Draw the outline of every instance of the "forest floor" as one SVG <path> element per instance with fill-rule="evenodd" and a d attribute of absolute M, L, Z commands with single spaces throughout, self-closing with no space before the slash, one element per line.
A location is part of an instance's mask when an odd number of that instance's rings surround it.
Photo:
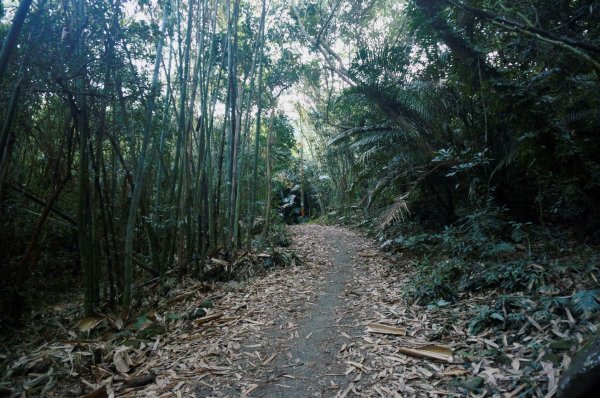
<path fill-rule="evenodd" d="M 532 355 L 525 342 L 544 344 L 551 331 L 532 320 L 515 334 L 488 332 L 475 336 L 468 333 L 468 302 L 439 309 L 406 304 L 401 293 L 405 265 L 391 262 L 389 255 L 379 251 L 371 241 L 345 228 L 309 224 L 289 228 L 293 238 L 292 248 L 300 258 L 290 267 L 277 269 L 244 282 L 223 283 L 207 291 L 205 284 L 184 285 L 139 322 L 137 335 L 113 333 L 86 339 L 72 333 L 59 341 L 44 342 L 37 347 L 15 348 L 24 352 L 11 364 L 13 376 L 30 396 L 80 396 L 92 392 L 88 397 L 301 397 L 400 396 L 404 397 L 483 396 L 553 396 L 561 369 L 569 363 L 569 356 L 558 357 L 556 366 L 551 359 L 537 358 L 544 365 L 536 370 L 527 367 Z M 558 324 L 551 327 L 554 332 L 564 336 L 564 328 Z M 91 322 L 87 331 L 94 329 L 99 322 Z"/>

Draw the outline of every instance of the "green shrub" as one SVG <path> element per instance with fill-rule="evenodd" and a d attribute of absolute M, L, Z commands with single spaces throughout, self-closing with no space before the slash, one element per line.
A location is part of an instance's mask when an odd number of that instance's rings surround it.
<path fill-rule="evenodd" d="M 417 272 L 407 285 L 405 293 L 410 299 L 428 303 L 442 299 L 451 302 L 456 300 L 459 289 L 456 288 L 458 284 L 464 283 L 463 277 L 469 274 L 470 264 L 460 259 L 447 260 L 434 262 L 427 259 L 417 264 Z"/>

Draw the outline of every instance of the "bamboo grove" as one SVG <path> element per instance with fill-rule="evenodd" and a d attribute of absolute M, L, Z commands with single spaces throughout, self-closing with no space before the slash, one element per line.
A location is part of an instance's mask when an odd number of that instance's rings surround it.
<path fill-rule="evenodd" d="M 277 97 L 297 79 L 293 73 L 273 73 L 279 60 L 271 55 L 280 34 L 267 26 L 267 12 L 272 20 L 280 10 L 263 2 L 232 0 L 122 1 L 44 0 L 21 1 L 10 22 L 3 25 L 5 40 L 2 52 L 2 138 L 0 180 L 3 300 L 9 307 L 22 297 L 56 268 L 82 269 L 86 315 L 95 312 L 103 302 L 129 309 L 139 276 L 164 280 L 167 273 L 203 277 L 205 259 L 217 253 L 230 260 L 238 250 L 248 249 L 254 237 L 267 233 L 270 207 L 264 207 L 267 186 L 265 170 L 274 167 L 265 155 L 283 145 L 289 156 L 291 126 L 276 109 Z M 288 137 L 284 146 L 277 138 L 281 135 Z"/>
<path fill-rule="evenodd" d="M 71 272 L 83 281 L 86 313 L 92 313 L 103 303 L 127 309 L 134 300 L 136 284 L 153 277 L 165 284 L 172 275 L 205 278 L 205 261 L 215 256 L 229 260 L 268 236 L 280 195 L 284 209 L 296 200 L 275 177 L 299 187 L 300 202 L 316 202 L 315 208 L 378 230 L 382 237 L 399 236 L 398 227 L 444 229 L 445 236 L 470 235 L 476 242 L 521 234 L 528 225 L 569 227 L 596 239 L 600 217 L 599 102 L 600 5 L 598 1 L 436 0 L 299 0 L 295 1 L 239 0 L 96 0 L 23 0 L 2 11 L 0 66 L 0 261 L 4 278 L 0 285 L 0 295 L 9 308 L 57 274 Z M 287 92 L 293 91 L 296 120 L 292 121 L 278 106 Z M 306 145 L 296 148 L 294 134 Z"/>

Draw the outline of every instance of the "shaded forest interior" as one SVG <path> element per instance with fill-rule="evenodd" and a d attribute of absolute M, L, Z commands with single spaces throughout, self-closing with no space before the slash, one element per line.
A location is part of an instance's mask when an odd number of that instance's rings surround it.
<path fill-rule="evenodd" d="M 292 261 L 285 224 L 313 222 L 346 224 L 361 229 L 395 258 L 414 261 L 402 296 L 421 305 L 445 306 L 486 291 L 505 298 L 474 310 L 473 334 L 489 328 L 520 328 L 528 317 L 542 324 L 567 313 L 594 331 L 599 314 L 600 162 L 600 1 L 364 0 L 138 0 L 23 0 L 0 2 L 0 317 L 2 333 L 18 331 L 47 307 L 67 300 L 79 304 L 73 319 L 111 313 L 130 321 L 164 296 L 181 282 L 244 279 L 251 274 Z M 533 297 L 537 305 L 525 310 L 515 297 Z"/>

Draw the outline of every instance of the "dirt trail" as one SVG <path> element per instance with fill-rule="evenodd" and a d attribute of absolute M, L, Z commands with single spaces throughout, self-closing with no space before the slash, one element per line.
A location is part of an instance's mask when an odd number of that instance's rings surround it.
<path fill-rule="evenodd" d="M 157 397 L 391 397 L 440 397 L 449 395 L 448 377 L 433 376 L 441 373 L 464 374 L 464 368 L 432 362 L 400 354 L 399 346 L 415 346 L 435 337 L 445 326 L 446 319 L 423 315 L 421 308 L 408 306 L 401 298 L 402 275 L 396 263 L 391 274 L 387 255 L 380 253 L 372 242 L 345 228 L 319 225 L 302 225 L 289 228 L 293 239 L 292 250 L 301 258 L 288 267 L 260 273 L 246 282 L 230 282 L 211 286 L 197 281 L 183 284 L 164 297 L 144 317 L 144 327 L 133 336 L 107 334 L 104 339 L 84 341 L 75 340 L 45 344 L 30 355 L 19 359 L 20 363 L 49 364 L 50 370 L 29 383 L 46 383 L 49 397 L 82 396 L 95 390 L 102 398 Z M 370 333 L 366 327 L 372 321 L 406 328 L 408 336 L 394 336 Z M 458 329 L 450 335 L 464 340 L 465 333 Z M 52 371 L 61 380 L 54 385 Z M 257 254 L 255 258 L 266 258 L 265 254 Z"/>
<path fill-rule="evenodd" d="M 380 277 L 367 270 L 378 253 L 367 240 L 344 228 L 316 225 L 303 225 L 290 228 L 294 242 L 293 249 L 303 261 L 296 266 L 277 270 L 243 285 L 232 285 L 231 290 L 219 300 L 219 306 L 214 311 L 225 310 L 228 321 L 197 330 L 175 331 L 168 337 L 155 368 L 164 370 L 157 375 L 156 383 L 147 387 L 143 394 L 138 388 L 136 396 L 168 396 L 169 391 L 188 396 L 207 397 L 241 396 L 260 397 L 339 397 L 356 395 L 361 388 L 363 375 L 369 372 L 362 349 L 365 326 L 365 305 L 371 303 L 369 292 Z"/>
<path fill-rule="evenodd" d="M 271 330 L 265 330 L 265 334 L 275 336 L 277 343 L 267 348 L 278 354 L 277 360 L 272 362 L 272 366 L 264 370 L 266 380 L 259 384 L 254 393 L 258 396 L 304 397 L 326 395 L 346 382 L 345 367 L 341 365 L 338 357 L 343 345 L 349 341 L 343 334 L 350 335 L 360 326 L 353 312 L 351 294 L 353 276 L 363 272 L 354 261 L 362 242 L 356 236 L 350 235 L 345 231 L 317 226 L 298 227 L 299 232 L 310 236 L 312 253 L 299 253 L 321 256 L 330 262 L 320 270 L 320 282 L 316 290 L 317 299 L 301 316 L 296 333 L 297 338 L 286 336 L 280 336 Z"/>

